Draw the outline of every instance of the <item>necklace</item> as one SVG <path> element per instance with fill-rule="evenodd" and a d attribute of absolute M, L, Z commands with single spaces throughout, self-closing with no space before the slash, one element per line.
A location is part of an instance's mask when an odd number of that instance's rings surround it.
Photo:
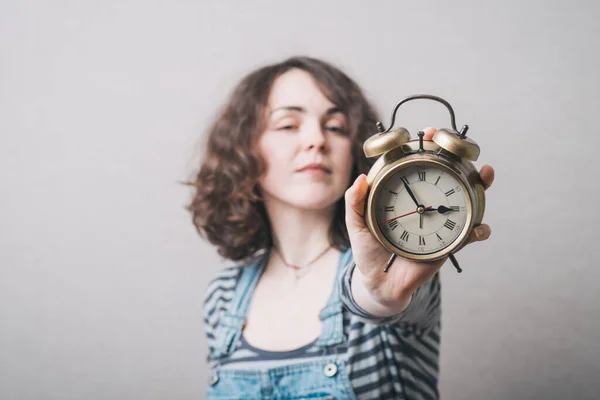
<path fill-rule="evenodd" d="M 316 257 L 312 260 L 303 266 L 294 265 L 289 263 L 285 260 L 283 256 L 276 246 L 273 246 L 275 250 L 281 259 L 287 267 L 291 269 L 294 273 L 295 279 L 297 280 L 304 276 L 309 271 L 308 268 L 310 266 L 325 254 L 332 247 L 331 243 L 329 246 Z"/>

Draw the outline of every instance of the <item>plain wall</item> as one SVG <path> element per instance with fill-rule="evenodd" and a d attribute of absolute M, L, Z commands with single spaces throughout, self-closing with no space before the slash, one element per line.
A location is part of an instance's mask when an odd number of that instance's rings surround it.
<path fill-rule="evenodd" d="M 494 230 L 489 241 L 468 246 L 457 255 L 465 272 L 457 274 L 449 262 L 442 270 L 443 308 L 440 389 L 445 399 L 590 399 L 600 397 L 600 319 L 598 295 L 599 169 L 600 82 L 600 3 L 593 1 L 456 1 L 450 2 L 354 1 L 10 1 L 0 0 L 0 399 L 200 399 L 207 385 L 206 344 L 202 327 L 202 298 L 208 281 L 227 263 L 197 234 L 185 209 L 191 190 L 177 183 L 194 173 L 204 130 L 237 81 L 253 68 L 300 53 L 330 60 L 358 81 L 378 107 L 387 126 L 395 102 L 414 93 L 431 93 L 451 102 L 459 125 L 469 124 L 469 134 L 482 148 L 479 165 L 490 164 L 496 169 L 496 182 L 488 192 L 485 220 Z M 414 132 L 426 126 L 449 127 L 448 111 L 438 103 L 418 100 L 400 108 L 398 123 Z"/>

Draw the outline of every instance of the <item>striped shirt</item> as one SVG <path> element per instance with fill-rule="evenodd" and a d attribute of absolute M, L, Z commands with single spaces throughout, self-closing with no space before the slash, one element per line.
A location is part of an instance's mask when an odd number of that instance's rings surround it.
<path fill-rule="evenodd" d="M 370 314 L 357 305 L 351 293 L 351 278 L 355 265 L 353 260 L 342 268 L 338 282 L 343 308 L 344 332 L 347 338 L 347 347 L 334 349 L 339 353 L 344 351 L 353 390 L 358 399 L 438 399 L 438 372 L 440 333 L 440 285 L 439 274 L 415 291 L 406 310 L 394 316 L 381 317 Z M 295 350 L 283 352 L 272 352 L 255 348 L 245 341 L 242 334 L 240 347 L 222 364 L 222 368 L 248 369 L 253 370 L 276 367 L 323 356 L 323 349 L 316 346 L 316 341 Z M 238 276 L 243 265 L 222 269 L 209 284 L 204 300 L 204 326 L 210 350 L 214 348 L 216 328 L 219 322 L 219 316 L 227 307 L 233 296 Z"/>

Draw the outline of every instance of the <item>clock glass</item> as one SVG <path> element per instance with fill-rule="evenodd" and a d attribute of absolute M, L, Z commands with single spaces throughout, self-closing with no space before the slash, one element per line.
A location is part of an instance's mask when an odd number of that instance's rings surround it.
<path fill-rule="evenodd" d="M 456 241 L 469 221 L 469 202 L 462 183 L 451 171 L 431 165 L 412 165 L 393 172 L 381 185 L 374 200 L 375 213 L 379 229 L 389 242 L 404 252 L 421 255 L 431 254 L 442 250 Z"/>

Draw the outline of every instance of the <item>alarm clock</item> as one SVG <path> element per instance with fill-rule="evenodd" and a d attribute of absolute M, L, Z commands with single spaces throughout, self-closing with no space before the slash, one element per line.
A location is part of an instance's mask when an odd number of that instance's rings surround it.
<path fill-rule="evenodd" d="M 369 158 L 379 157 L 368 172 L 367 179 L 369 186 L 364 213 L 366 224 L 377 240 L 392 253 L 384 271 L 388 271 L 396 256 L 419 262 L 431 262 L 448 256 L 458 272 L 462 272 L 454 254 L 467 244 L 471 230 L 482 222 L 485 206 L 484 187 L 479 174 L 473 163 L 479 158 L 480 148 L 467 134 L 468 126 L 464 125 L 460 132 L 456 128 L 454 111 L 448 102 L 438 96 L 419 94 L 403 98 L 394 108 L 390 125 L 386 130 L 380 121 L 376 125 L 379 132 L 368 138 L 363 145 L 364 155 Z M 450 113 L 451 128 L 438 129 L 431 140 L 424 140 L 422 131 L 418 133 L 418 139 L 411 140 L 408 130 L 402 127 L 393 128 L 397 111 L 402 104 L 417 99 L 430 99 L 444 104 Z"/>

